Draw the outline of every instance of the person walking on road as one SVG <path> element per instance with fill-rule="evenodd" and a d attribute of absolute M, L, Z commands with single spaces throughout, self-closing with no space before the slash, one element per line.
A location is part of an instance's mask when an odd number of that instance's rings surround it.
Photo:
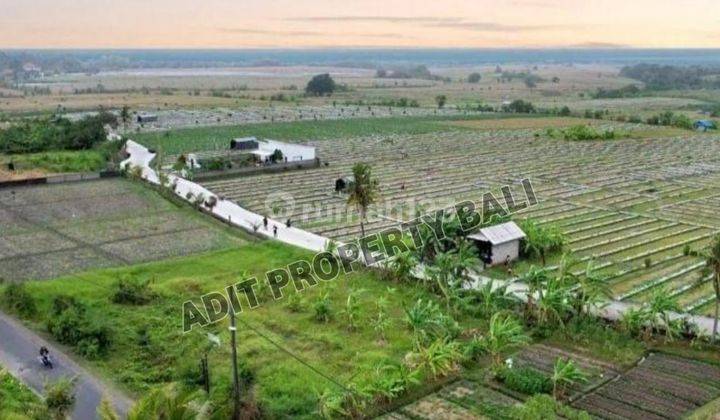
<path fill-rule="evenodd" d="M 277 225 L 274 225 L 273 228 L 273 234 L 275 238 L 277 238 L 277 234 L 278 230 Z"/>
<path fill-rule="evenodd" d="M 263 220 L 264 229 L 267 231 L 268 227 L 268 220 L 266 215 L 265 217 L 264 215 Z"/>

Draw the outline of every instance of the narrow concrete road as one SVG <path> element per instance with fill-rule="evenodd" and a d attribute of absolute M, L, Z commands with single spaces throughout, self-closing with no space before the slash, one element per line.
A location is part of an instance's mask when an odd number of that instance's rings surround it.
<path fill-rule="evenodd" d="M 38 394 L 43 395 L 44 383 L 63 377 L 76 377 L 75 391 L 76 401 L 72 418 L 78 420 L 89 420 L 97 418 L 96 411 L 103 397 L 108 398 L 123 419 L 132 404 L 132 400 L 118 391 L 113 389 L 108 385 L 77 364 L 55 347 L 3 312 L 0 312 L 0 365 L 4 366 L 11 374 L 20 380 Z M 38 360 L 40 346 L 46 346 L 50 351 L 50 355 L 54 365 L 53 369 L 43 368 Z"/>

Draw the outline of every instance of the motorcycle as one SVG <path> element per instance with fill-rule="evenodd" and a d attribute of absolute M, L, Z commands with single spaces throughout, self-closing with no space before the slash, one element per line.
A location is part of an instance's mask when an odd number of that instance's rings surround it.
<path fill-rule="evenodd" d="M 46 368 L 53 369 L 53 364 L 52 360 L 49 355 L 45 355 L 47 356 L 40 356 L 37 358 L 39 362 L 42 366 Z"/>

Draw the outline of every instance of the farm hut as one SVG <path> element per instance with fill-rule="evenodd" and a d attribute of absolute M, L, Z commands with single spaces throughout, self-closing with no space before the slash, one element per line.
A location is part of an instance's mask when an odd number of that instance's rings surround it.
<path fill-rule="evenodd" d="M 717 129 L 717 126 L 714 121 L 708 120 L 697 120 L 693 125 L 694 130 L 705 132 L 705 131 Z"/>
<path fill-rule="evenodd" d="M 513 261 L 518 259 L 520 251 L 520 241 L 526 237 L 525 233 L 513 222 L 508 222 L 480 229 L 476 234 L 468 235 L 468 239 L 474 240 L 478 248 L 480 257 L 486 264 L 493 265 L 503 264 L 507 261 Z"/>
<path fill-rule="evenodd" d="M 137 123 L 141 124 L 153 122 L 159 121 L 157 115 L 151 114 L 138 114 L 137 117 Z"/>

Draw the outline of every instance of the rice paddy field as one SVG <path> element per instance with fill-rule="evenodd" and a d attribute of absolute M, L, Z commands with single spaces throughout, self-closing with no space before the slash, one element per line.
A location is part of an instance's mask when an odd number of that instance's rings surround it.
<path fill-rule="evenodd" d="M 245 241 L 243 237 L 186 208 L 180 207 L 166 200 L 153 191 L 123 179 L 107 179 L 55 185 L 31 186 L 0 189 L 0 278 L 11 281 L 21 281 L 31 279 L 46 279 L 90 269 L 139 263 L 242 245 Z"/>
<path fill-rule="evenodd" d="M 612 128 L 630 133 L 630 138 L 607 141 L 572 142 L 547 137 L 544 129 L 575 124 L 583 120 L 544 118 L 484 121 L 436 121 L 431 129 L 411 133 L 391 129 L 353 136 L 351 131 L 338 129 L 339 136 L 324 132 L 321 140 L 296 141 L 315 145 L 324 164 L 318 169 L 205 181 L 207 188 L 256 212 L 292 219 L 293 225 L 344 242 L 360 236 L 360 224 L 354 210 L 346 207 L 346 197 L 333 192 L 336 178 L 350 176 L 352 164 L 362 161 L 370 163 L 380 183 L 382 199 L 371 211 L 365 229 L 371 233 L 413 218 L 418 207 L 428 210 L 471 199 L 480 204 L 483 194 L 493 190 L 501 201 L 500 187 L 510 185 L 518 202 L 525 197 L 519 181 L 530 178 L 540 204 L 516 213 L 516 219 L 531 218 L 543 224 L 558 226 L 568 237 L 570 250 L 583 261 L 592 261 L 608 277 L 616 300 L 643 302 L 659 287 L 667 288 L 687 313 L 710 314 L 713 291 L 709 278 L 701 276 L 702 261 L 686 254 L 687 249 L 701 249 L 720 228 L 720 219 L 715 211 L 720 203 L 720 140 L 718 136 L 639 125 L 599 122 L 598 128 Z M 177 150 L 191 148 L 194 143 L 213 149 L 208 129 L 193 136 L 180 130 L 165 140 Z M 522 261 L 514 269 L 520 274 L 538 261 Z"/>

